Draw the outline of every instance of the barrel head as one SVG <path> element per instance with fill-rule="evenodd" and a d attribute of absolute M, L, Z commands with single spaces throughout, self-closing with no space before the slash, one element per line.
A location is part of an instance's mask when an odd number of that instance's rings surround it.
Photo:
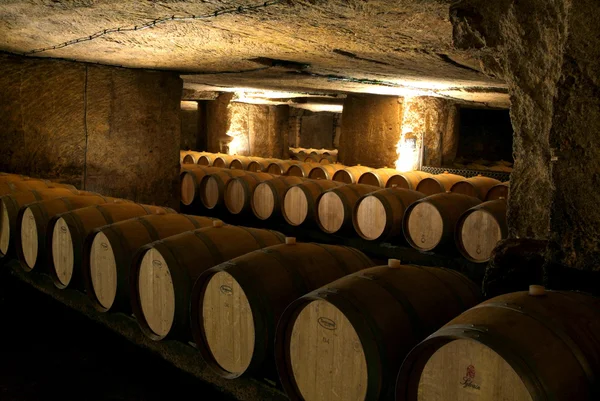
<path fill-rule="evenodd" d="M 10 221 L 8 211 L 4 203 L 4 199 L 0 203 L 0 256 L 4 256 L 8 253 L 10 241 Z"/>
<path fill-rule="evenodd" d="M 268 219 L 272 214 L 274 209 L 275 203 L 275 199 L 273 191 L 269 185 L 263 182 L 257 185 L 253 194 L 252 206 L 254 213 L 259 219 L 264 220 Z"/>
<path fill-rule="evenodd" d="M 217 181 L 215 177 L 209 176 L 206 180 L 205 184 L 202 189 L 201 200 L 205 207 L 212 209 L 217 206 L 219 199 L 219 186 Z"/>
<path fill-rule="evenodd" d="M 226 188 L 224 199 L 225 199 L 225 204 L 229 212 L 233 214 L 239 214 L 243 209 L 245 204 L 246 194 L 246 189 L 238 179 L 232 179 L 228 184 Z"/>
<path fill-rule="evenodd" d="M 408 217 L 407 226 L 409 243 L 418 249 L 425 251 L 431 250 L 439 244 L 442 238 L 443 230 L 443 219 L 440 213 L 434 206 L 427 202 L 420 202 L 411 209 Z"/>
<path fill-rule="evenodd" d="M 181 200 L 184 205 L 189 205 L 193 203 L 195 196 L 195 190 L 196 184 L 192 174 L 188 173 L 184 173 L 183 176 L 181 186 Z"/>
<path fill-rule="evenodd" d="M 306 220 L 308 213 L 308 201 L 304 192 L 299 187 L 291 187 L 286 193 L 284 200 L 284 215 L 289 224 L 296 226 L 300 225 Z"/>
<path fill-rule="evenodd" d="M 113 248 L 109 239 L 103 232 L 99 232 L 95 236 L 92 242 L 90 256 L 90 272 L 92 287 L 96 298 L 99 304 L 108 311 L 111 308 L 115 300 L 117 292 L 117 266 Z"/>
<path fill-rule="evenodd" d="M 356 229 L 360 236 L 369 240 L 375 240 L 382 236 L 387 224 L 387 214 L 385 208 L 380 200 L 374 196 L 365 196 L 356 207 Z"/>
<path fill-rule="evenodd" d="M 54 265 L 54 270 L 56 274 L 56 278 L 62 286 L 68 286 L 73 276 L 74 260 L 74 254 L 72 234 L 66 222 L 63 218 L 59 218 L 55 223 L 52 234 L 52 257 Z"/>
<path fill-rule="evenodd" d="M 38 236 L 36 220 L 31 208 L 27 207 L 23 214 L 21 225 L 21 244 L 24 261 L 29 269 L 34 269 L 38 255 Z"/>
<path fill-rule="evenodd" d="M 484 210 L 476 210 L 468 215 L 464 220 L 460 228 L 460 242 L 462 246 L 460 249 L 470 259 L 476 262 L 485 262 L 489 260 L 492 252 L 496 245 L 502 238 L 502 230 L 496 219 L 489 213 Z"/>
<path fill-rule="evenodd" d="M 321 228 L 328 233 L 334 233 L 340 230 L 344 222 L 344 205 L 338 194 L 334 192 L 325 192 L 319 200 L 318 209 L 318 217 Z"/>

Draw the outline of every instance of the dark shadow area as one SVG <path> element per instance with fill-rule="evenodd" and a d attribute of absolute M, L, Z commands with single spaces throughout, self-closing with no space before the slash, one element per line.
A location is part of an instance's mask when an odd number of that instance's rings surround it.
<path fill-rule="evenodd" d="M 0 401 L 87 400 L 144 401 L 173 400 L 203 400 L 228 401 L 233 399 L 220 394 L 216 389 L 181 371 L 150 352 L 135 345 L 110 330 L 61 304 L 8 274 L 6 266 L 0 266 L 0 315 L 2 319 L 0 326 Z"/>
<path fill-rule="evenodd" d="M 491 161 L 498 161 L 503 160 L 509 162 L 513 162 L 513 130 L 511 122 L 509 110 L 498 110 L 478 109 L 460 108 L 460 116 L 459 141 L 456 161 L 462 162 L 462 159 L 472 161 L 480 159 Z"/>

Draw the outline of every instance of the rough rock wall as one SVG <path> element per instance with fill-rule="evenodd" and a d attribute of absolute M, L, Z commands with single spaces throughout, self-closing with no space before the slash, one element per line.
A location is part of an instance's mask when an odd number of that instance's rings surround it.
<path fill-rule="evenodd" d="M 1 134 L 0 147 L 0 170 L 56 179 L 81 187 L 83 183 L 86 138 L 85 131 L 85 92 L 86 66 L 82 64 L 58 61 L 41 61 L 19 57 L 0 55 L 0 130 Z"/>
<path fill-rule="evenodd" d="M 304 148 L 329 149 L 333 149 L 333 141 L 335 132 L 334 121 L 334 113 L 330 112 L 317 112 L 305 111 L 301 122 L 300 143 L 300 147 Z"/>
<path fill-rule="evenodd" d="M 176 74 L 151 72 L 110 67 L 93 66 L 79 63 L 34 59 L 12 56 L 0 55 L 0 115 L 2 138 L 0 142 L 0 170 L 52 178 L 73 184 L 78 187 L 112 196 L 129 198 L 140 202 L 176 205 L 179 138 L 179 106 L 182 83 Z"/>
<path fill-rule="evenodd" d="M 342 131 L 339 143 L 339 162 L 349 165 L 360 164 L 373 167 L 393 167 L 397 158 L 396 146 L 400 138 L 400 129 L 402 113 L 402 106 L 401 99 L 395 96 L 361 95 L 348 95 L 345 101 L 342 116 Z"/>
<path fill-rule="evenodd" d="M 214 101 L 208 101 L 207 117 L 209 140 L 209 152 L 225 151 L 225 145 L 229 145 L 227 151 L 232 154 L 248 155 L 266 157 L 285 158 L 287 154 L 289 122 L 289 106 L 281 106 L 259 105 L 231 102 L 232 94 L 224 94 Z"/>
<path fill-rule="evenodd" d="M 600 174 L 600 136 L 596 133 L 600 126 L 600 68 L 597 62 L 600 58 L 600 28 L 595 17 L 600 14 L 600 3 L 595 0 L 531 0 L 527 2 L 464 0 L 454 6 L 452 13 L 455 42 L 464 48 L 487 48 L 482 60 L 489 72 L 506 79 L 509 85 L 512 102 L 511 118 L 515 132 L 514 144 L 515 166 L 512 174 L 508 216 L 511 236 L 550 240 L 550 251 L 547 256 L 547 261 L 581 269 L 600 270 L 600 194 L 597 190 Z M 498 56 L 492 57 L 495 49 Z"/>
<path fill-rule="evenodd" d="M 181 122 L 181 149 L 188 150 L 195 150 L 198 148 L 199 124 L 199 116 L 198 103 L 193 101 L 181 102 L 181 112 L 180 116 Z"/>
<path fill-rule="evenodd" d="M 404 107 L 401 130 L 403 135 L 410 132 L 417 138 L 418 144 L 423 143 L 423 165 L 438 167 L 455 159 L 458 146 L 459 125 L 458 120 L 458 106 L 454 102 L 439 98 L 431 97 L 413 97 L 404 99 Z"/>
<path fill-rule="evenodd" d="M 89 66 L 87 82 L 87 119 L 88 147 L 86 163 L 86 189 L 110 195 L 123 197 L 144 203 L 166 204 L 177 207 L 180 135 L 180 101 L 182 82 L 176 74 L 122 69 L 107 67 Z"/>

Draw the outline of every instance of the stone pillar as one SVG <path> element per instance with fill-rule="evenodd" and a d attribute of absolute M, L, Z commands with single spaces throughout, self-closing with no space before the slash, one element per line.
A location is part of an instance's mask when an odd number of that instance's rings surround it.
<path fill-rule="evenodd" d="M 458 146 L 458 133 L 459 129 L 458 118 L 458 107 L 454 102 L 444 99 L 432 97 L 413 97 L 404 99 L 404 108 L 401 129 L 403 137 L 409 133 L 417 139 L 417 147 L 423 146 L 423 165 L 437 167 L 450 163 L 454 160 Z"/>
<path fill-rule="evenodd" d="M 600 173 L 600 108 L 600 67 L 597 62 L 600 58 L 600 28 L 595 18 L 600 12 L 600 3 L 595 0 L 532 0 L 527 2 L 470 0 L 462 0 L 451 9 L 456 44 L 463 48 L 486 48 L 482 55 L 486 72 L 502 77 L 508 82 L 512 101 L 511 116 L 515 134 L 514 145 L 515 164 L 511 179 L 508 219 L 511 237 L 550 240 L 547 263 L 585 270 L 600 270 L 600 192 L 596 190 Z"/>
<path fill-rule="evenodd" d="M 181 101 L 181 149 L 186 150 L 197 150 L 197 144 L 199 133 L 199 125 L 200 121 L 198 116 L 199 112 L 198 102 L 194 101 Z"/>
<path fill-rule="evenodd" d="M 373 167 L 393 167 L 397 158 L 396 147 L 400 138 L 400 126 L 402 115 L 402 106 L 401 99 L 395 96 L 363 95 L 351 94 L 345 99 L 342 117 L 342 131 L 339 143 L 339 162 L 349 165 L 360 164 Z"/>
<path fill-rule="evenodd" d="M 216 98 L 216 100 L 208 101 L 206 110 L 207 116 L 206 124 L 207 130 L 207 151 L 212 152 L 220 152 L 221 150 L 219 141 L 223 140 L 226 138 L 230 122 L 228 108 L 233 97 L 234 93 L 223 93 Z"/>
<path fill-rule="evenodd" d="M 300 136 L 300 147 L 304 148 L 327 149 L 333 149 L 334 129 L 334 113 L 330 112 L 312 112 L 307 110 L 303 112 Z"/>

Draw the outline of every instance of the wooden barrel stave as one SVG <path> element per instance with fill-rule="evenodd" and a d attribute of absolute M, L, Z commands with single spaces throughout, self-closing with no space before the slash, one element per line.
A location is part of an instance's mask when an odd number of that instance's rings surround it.
<path fill-rule="evenodd" d="M 236 158 L 237 156 L 221 154 L 216 157 L 215 158 L 212 165 L 213 167 L 224 168 L 229 169 L 231 164 Z"/>
<path fill-rule="evenodd" d="M 183 166 L 180 176 L 181 188 L 181 203 L 186 206 L 201 206 L 202 204 L 200 200 L 200 184 L 204 176 L 220 171 L 220 169 L 213 167 L 209 167 L 197 165 Z"/>
<path fill-rule="evenodd" d="M 403 219 L 406 209 L 412 204 L 425 196 L 419 192 L 407 189 L 391 188 L 386 188 L 364 196 L 358 200 L 353 211 L 353 223 L 356 233 L 364 239 L 369 240 L 378 240 L 397 237 L 402 234 Z"/>
<path fill-rule="evenodd" d="M 396 387 L 396 400 L 403 401 L 429 400 L 434 401 L 458 401 L 468 398 L 472 392 L 476 391 L 480 400 L 510 399 L 515 401 L 552 400 L 577 401 L 597 399 L 600 393 L 596 379 L 600 373 L 600 303 L 597 298 L 577 293 L 546 291 L 543 295 L 533 296 L 526 292 L 506 294 L 489 300 L 465 312 L 448 323 L 412 350 L 402 365 Z"/>
<path fill-rule="evenodd" d="M 467 210 L 481 203 L 479 199 L 462 194 L 450 193 L 440 193 L 423 198 L 410 205 L 405 213 L 403 224 L 403 230 L 406 241 L 414 248 L 421 251 L 446 250 L 455 249 L 454 235 L 459 218 Z"/>
<path fill-rule="evenodd" d="M 451 187 L 450 191 L 455 193 L 459 193 L 467 195 L 476 197 L 483 201 L 485 201 L 488 191 L 493 187 L 501 183 L 500 181 L 492 178 L 480 176 L 468 178 L 466 180 L 460 181 L 456 183 Z"/>
<path fill-rule="evenodd" d="M 96 228 L 121 221 L 145 215 L 152 215 L 172 213 L 176 213 L 174 210 L 162 207 L 132 203 L 116 203 L 90 206 L 60 214 L 51 219 L 48 225 L 49 241 L 48 249 L 50 254 L 49 261 L 49 271 L 56 287 L 60 289 L 71 288 L 82 289 L 81 268 L 85 238 Z"/>
<path fill-rule="evenodd" d="M 288 189 L 284 196 L 282 208 L 282 213 L 287 223 L 294 226 L 307 225 L 316 225 L 317 217 L 317 200 L 320 195 L 327 190 L 333 188 L 343 185 L 342 183 L 328 180 L 309 180 L 309 181 L 296 185 Z"/>
<path fill-rule="evenodd" d="M 182 158 L 180 152 L 180 159 L 182 164 L 198 164 L 200 158 L 208 153 L 206 152 L 188 151 L 184 151 L 185 153 Z"/>
<path fill-rule="evenodd" d="M 288 170 L 287 175 L 290 176 L 302 177 L 304 178 L 308 177 L 313 168 L 321 166 L 319 163 L 307 162 L 291 166 Z"/>
<path fill-rule="evenodd" d="M 253 160 L 248 164 L 247 171 L 256 172 L 267 172 L 267 169 L 270 164 L 277 161 L 277 159 L 263 158 L 253 158 Z"/>
<path fill-rule="evenodd" d="M 333 176 L 331 180 L 341 182 L 347 184 L 353 184 L 357 183 L 362 175 L 367 172 L 374 170 L 373 168 L 362 166 L 354 166 L 352 167 L 346 167 L 345 169 L 337 171 Z"/>
<path fill-rule="evenodd" d="M 168 337 L 191 341 L 189 314 L 190 295 L 193 285 L 200 274 L 209 268 L 233 258 L 255 250 L 284 242 L 283 235 L 274 231 L 232 226 L 215 226 L 180 234 L 143 246 L 134 258 L 130 274 L 131 295 L 132 309 L 143 332 L 151 339 L 160 340 Z M 156 295 L 161 299 L 160 304 L 154 301 Z"/>
<path fill-rule="evenodd" d="M 100 195 L 87 195 L 85 196 L 72 196 L 46 200 L 33 203 L 21 208 L 17 217 L 17 227 L 16 244 L 17 255 L 21 266 L 25 271 L 29 272 L 35 269 L 38 271 L 43 270 L 47 270 L 48 244 L 48 225 L 51 219 L 59 214 L 93 205 L 108 203 L 123 202 L 130 202 L 122 199 L 107 197 Z"/>
<path fill-rule="evenodd" d="M 261 372 L 263 378 L 274 374 L 273 347 L 276 324 L 286 307 L 299 297 L 319 287 L 342 277 L 373 265 L 372 261 L 356 249 L 338 246 L 303 243 L 277 245 L 246 254 L 209 270 L 202 274 L 194 286 L 191 307 L 192 327 L 195 341 L 206 361 L 223 376 L 233 378 L 250 371 Z M 213 284 L 213 280 L 221 281 L 217 274 L 225 274 L 231 278 L 231 288 L 238 288 L 242 295 L 222 292 Z M 243 326 L 247 319 L 252 320 L 250 333 L 243 333 L 235 328 Z M 232 355 L 226 344 L 230 342 L 243 345 Z M 231 295 L 245 297 L 245 302 L 232 302 Z M 226 311 L 226 315 L 216 315 L 215 310 Z"/>
<path fill-rule="evenodd" d="M 236 170 L 220 169 L 219 171 L 207 174 L 201 179 L 199 186 L 200 201 L 205 208 L 210 209 L 217 209 L 223 206 L 225 190 L 227 184 L 231 179 L 248 174 L 248 172 L 240 170 Z"/>
<path fill-rule="evenodd" d="M 476 285 L 458 273 L 446 269 L 421 267 L 408 265 L 396 267 L 381 266 L 368 269 L 342 278 L 298 299 L 287 308 L 278 325 L 276 340 L 276 364 L 283 386 L 291 400 L 322 401 L 338 398 L 350 401 L 390 399 L 393 394 L 396 374 L 404 357 L 412 347 L 454 316 L 477 303 L 480 296 Z"/>
<path fill-rule="evenodd" d="M 303 178 L 290 176 L 280 176 L 275 178 L 259 183 L 255 189 L 251 199 L 251 205 L 254 215 L 261 220 L 276 219 L 281 217 L 281 207 L 285 193 L 291 186 L 307 181 Z"/>
<path fill-rule="evenodd" d="M 266 172 L 271 174 L 278 175 L 287 175 L 289 168 L 295 165 L 302 164 L 302 162 L 294 161 L 286 161 L 278 160 L 280 161 L 271 162 L 268 166 Z"/>
<path fill-rule="evenodd" d="M 390 178 L 398 175 L 399 173 L 397 170 L 388 168 L 383 168 L 365 172 L 362 174 L 358 180 L 358 184 L 363 184 L 385 188 L 387 183 Z"/>
<path fill-rule="evenodd" d="M 339 187 L 330 189 L 319 196 L 317 200 L 317 226 L 324 232 L 331 234 L 352 230 L 352 223 L 353 211 L 359 199 L 365 195 L 379 190 L 381 188 L 368 185 L 358 184 L 347 184 Z"/>
<path fill-rule="evenodd" d="M 439 193 L 443 193 L 449 191 L 454 184 L 460 181 L 465 180 L 465 177 L 457 175 L 446 173 L 439 174 L 429 177 L 424 178 L 417 184 L 416 190 L 425 194 L 426 195 L 431 195 Z"/>
<path fill-rule="evenodd" d="M 508 181 L 500 184 L 496 185 L 489 190 L 486 196 L 486 201 L 494 200 L 502 198 L 508 199 L 509 194 L 510 190 L 510 182 Z"/>
<path fill-rule="evenodd" d="M 274 175 L 266 173 L 252 173 L 248 172 L 244 175 L 233 178 L 226 183 L 224 198 L 224 203 L 230 214 L 239 215 L 250 212 L 251 208 L 251 201 L 256 187 L 259 184 L 274 178 Z"/>
<path fill-rule="evenodd" d="M 388 180 L 385 187 L 390 188 L 394 187 L 407 189 L 416 190 L 419 183 L 424 179 L 432 176 L 433 175 L 422 171 L 410 171 L 406 172 L 400 172 L 388 178 Z"/>
<path fill-rule="evenodd" d="M 310 171 L 308 178 L 315 179 L 322 179 L 331 180 L 333 176 L 337 171 L 342 170 L 346 168 L 346 166 L 339 164 L 327 164 L 325 165 L 317 166 Z"/>
<path fill-rule="evenodd" d="M 123 221 L 94 229 L 85 241 L 82 266 L 82 277 L 86 292 L 96 310 L 101 312 L 114 311 L 122 311 L 129 312 L 131 307 L 129 282 L 131 263 L 135 253 L 141 246 L 185 232 L 213 225 L 214 219 L 208 217 L 192 216 L 181 214 L 166 214 L 164 215 L 148 215 Z"/>

